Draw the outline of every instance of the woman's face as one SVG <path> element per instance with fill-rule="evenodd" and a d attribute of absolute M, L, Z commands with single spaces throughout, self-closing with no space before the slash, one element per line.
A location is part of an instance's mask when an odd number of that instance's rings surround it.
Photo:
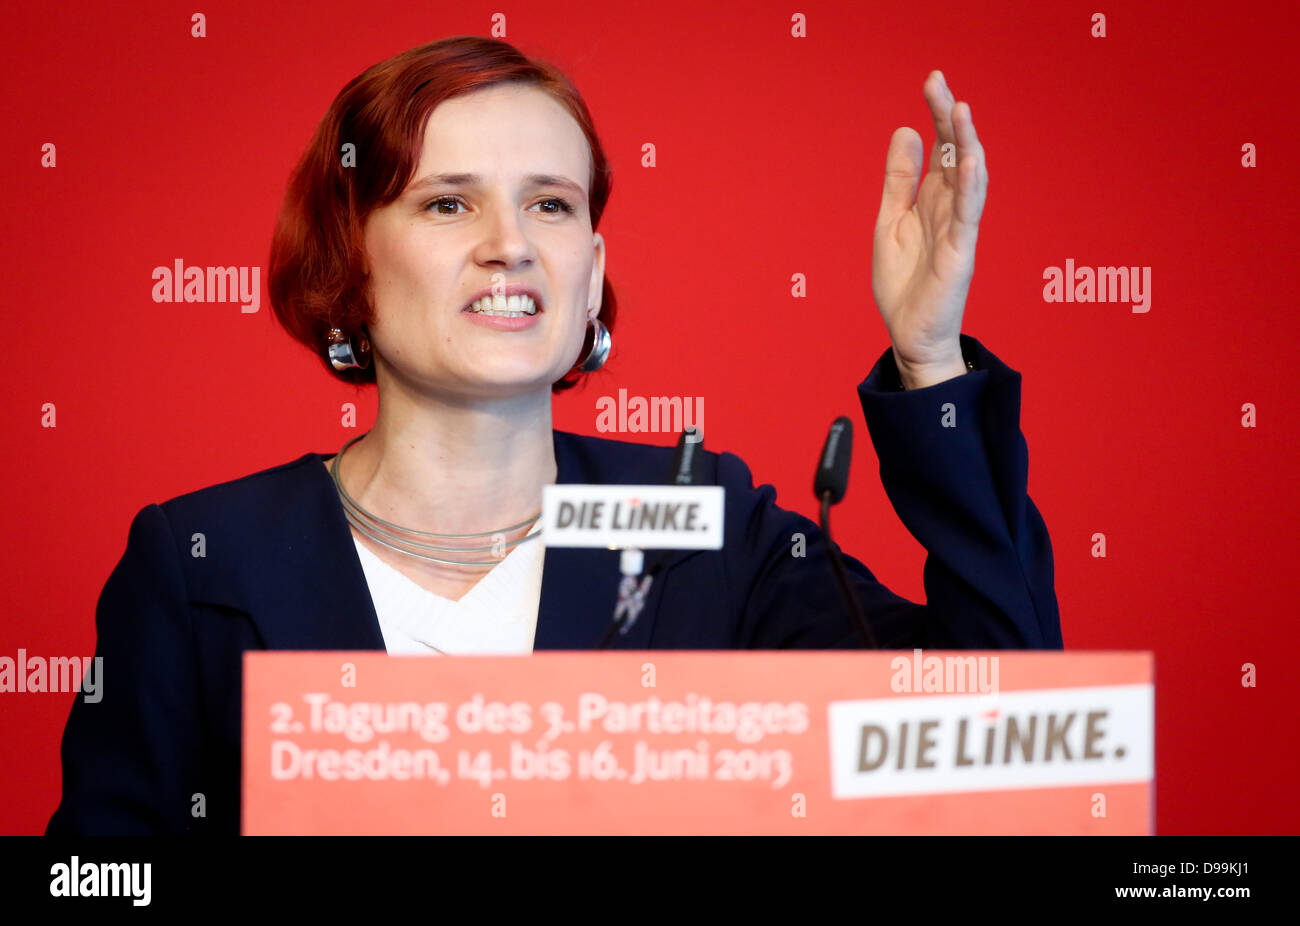
<path fill-rule="evenodd" d="M 545 389 L 564 376 L 578 359 L 589 318 L 599 312 L 605 259 L 603 238 L 592 231 L 587 194 L 592 161 L 585 135 L 565 109 L 543 91 L 527 85 L 496 84 L 443 102 L 430 114 L 415 178 L 397 200 L 369 214 L 364 239 L 375 318 L 369 329 L 378 362 L 414 388 L 467 397 L 503 397 Z M 508 295 L 518 283 L 539 298 L 537 315 L 513 318 L 466 311 L 473 300 L 494 287 Z"/>

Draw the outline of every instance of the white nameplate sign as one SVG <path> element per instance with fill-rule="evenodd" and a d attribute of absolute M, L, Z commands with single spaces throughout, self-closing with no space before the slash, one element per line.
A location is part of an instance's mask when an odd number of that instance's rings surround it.
<path fill-rule="evenodd" d="M 914 696 L 831 702 L 828 706 L 833 800 L 894 796 L 1150 782 L 1154 772 L 1154 691 L 1150 682 L 1144 684 L 1006 691 L 985 695 Z"/>
<path fill-rule="evenodd" d="M 612 485 L 557 484 L 543 487 L 542 540 L 546 546 L 624 549 L 721 549 L 723 542 L 724 488 L 718 486 Z"/>

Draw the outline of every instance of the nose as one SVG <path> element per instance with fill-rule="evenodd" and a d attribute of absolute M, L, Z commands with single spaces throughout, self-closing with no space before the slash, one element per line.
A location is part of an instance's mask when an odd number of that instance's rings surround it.
<path fill-rule="evenodd" d="M 476 248 L 476 259 L 484 265 L 499 265 L 512 268 L 532 259 L 534 246 L 525 229 L 519 208 L 510 201 L 498 200 L 485 208 L 482 226 L 482 237 Z"/>

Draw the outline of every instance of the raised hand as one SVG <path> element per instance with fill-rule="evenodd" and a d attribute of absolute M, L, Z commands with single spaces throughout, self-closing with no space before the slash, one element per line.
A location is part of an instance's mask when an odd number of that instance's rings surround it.
<path fill-rule="evenodd" d="M 923 145 L 919 133 L 908 127 L 899 127 L 890 139 L 882 200 L 873 239 L 872 291 L 889 334 L 894 355 L 904 385 L 909 389 L 922 388 L 966 372 L 959 341 L 965 302 L 974 268 L 978 226 L 986 196 L 988 180 L 984 151 L 977 137 L 969 104 L 956 102 L 940 71 L 932 71 L 922 87 L 937 129 L 928 172 L 921 182 Z"/>

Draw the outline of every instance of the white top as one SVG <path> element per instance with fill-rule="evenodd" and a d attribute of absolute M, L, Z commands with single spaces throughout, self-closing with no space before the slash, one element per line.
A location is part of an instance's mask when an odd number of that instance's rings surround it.
<path fill-rule="evenodd" d="M 532 653 L 538 615 L 545 548 L 540 537 L 516 545 L 499 564 L 495 566 L 458 602 L 428 591 L 377 556 L 353 534 L 353 539 L 365 574 L 388 654 L 499 655 Z"/>

